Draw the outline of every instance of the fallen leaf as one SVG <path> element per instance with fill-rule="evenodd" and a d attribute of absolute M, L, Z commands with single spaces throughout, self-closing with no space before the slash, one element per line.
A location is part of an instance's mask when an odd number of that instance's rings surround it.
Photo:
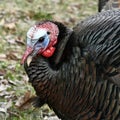
<path fill-rule="evenodd" d="M 5 61 L 6 59 L 6 55 L 1 53 L 0 54 L 0 61 Z"/>
<path fill-rule="evenodd" d="M 6 28 L 11 30 L 15 30 L 16 28 L 16 27 L 15 23 L 7 23 L 3 26 Z"/>
<path fill-rule="evenodd" d="M 25 42 L 24 42 L 19 39 L 17 39 L 16 42 L 17 43 L 20 45 L 25 45 Z"/>
<path fill-rule="evenodd" d="M 0 81 L 0 85 L 5 84 L 3 85 L 8 85 L 8 81 L 5 79 L 4 79 Z"/>
<path fill-rule="evenodd" d="M 9 35 L 5 37 L 6 41 L 10 44 L 12 45 L 16 45 L 16 43 L 15 38 L 11 35 Z"/>
<path fill-rule="evenodd" d="M 6 74 L 6 70 L 2 69 L 1 71 L 0 69 L 0 76 L 3 76 Z M 1 80 L 1 77 L 0 78 Z"/>
<path fill-rule="evenodd" d="M 8 115 L 7 111 L 12 105 L 12 101 L 11 100 L 7 102 L 0 102 L 0 119 L 2 120 L 6 120 L 6 117 L 7 119 L 9 115 Z"/>
<path fill-rule="evenodd" d="M 0 93 L 0 97 L 7 96 L 9 95 L 10 97 L 11 92 L 7 92 L 6 90 L 1 92 Z"/>
<path fill-rule="evenodd" d="M 16 56 L 18 55 L 13 54 L 15 53 L 9 52 L 10 53 L 6 54 L 7 59 L 16 60 L 16 61 L 20 59 Z"/>
<path fill-rule="evenodd" d="M 4 112 L 0 111 L 0 119 L 2 120 L 6 120 L 7 116 Z"/>
<path fill-rule="evenodd" d="M 6 113 L 6 109 L 0 107 L 0 112 Z"/>
<path fill-rule="evenodd" d="M 9 117 L 13 116 L 12 117 L 14 116 L 20 118 L 19 112 L 18 114 L 16 111 L 12 111 L 8 110 L 7 112 L 9 113 Z"/>
<path fill-rule="evenodd" d="M 11 80 L 8 80 L 9 84 L 16 86 L 17 86 L 17 83 Z"/>
<path fill-rule="evenodd" d="M 30 108 L 32 106 L 32 102 L 34 98 L 34 96 L 32 96 L 30 91 L 27 91 L 24 95 L 19 98 L 15 105 L 17 107 L 21 110 L 25 110 Z"/>
<path fill-rule="evenodd" d="M 6 89 L 11 87 L 8 85 L 8 81 L 6 80 L 0 80 L 0 92 L 2 92 L 6 90 L 8 90 Z"/>
<path fill-rule="evenodd" d="M 8 109 L 12 106 L 12 101 L 10 99 L 9 102 L 8 101 L 6 105 L 5 106 L 6 111 Z"/>
<path fill-rule="evenodd" d="M 0 86 L 0 92 L 5 91 L 7 88 L 7 86 L 2 84 Z"/>
<path fill-rule="evenodd" d="M 0 20 L 0 26 L 3 26 L 5 23 L 5 19 L 4 18 Z"/>
<path fill-rule="evenodd" d="M 50 117 L 46 116 L 45 115 L 44 120 L 62 120 L 57 118 L 59 117 L 56 116 Z"/>

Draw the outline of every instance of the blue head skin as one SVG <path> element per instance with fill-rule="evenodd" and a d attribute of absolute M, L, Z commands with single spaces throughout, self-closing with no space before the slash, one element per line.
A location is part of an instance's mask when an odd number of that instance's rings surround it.
<path fill-rule="evenodd" d="M 47 30 L 43 29 L 36 29 L 35 25 L 34 27 L 31 27 L 27 33 L 27 48 L 25 54 L 23 55 L 22 62 L 21 61 L 22 65 L 27 58 L 29 54 L 30 55 L 33 57 L 39 53 L 40 54 L 48 47 L 50 40 L 49 34 L 48 34 Z"/>
<path fill-rule="evenodd" d="M 37 30 L 34 28 L 30 28 L 27 34 L 27 46 L 33 48 L 34 51 L 32 53 L 33 57 L 35 55 L 40 51 L 42 52 L 43 51 L 48 47 L 50 40 L 49 35 L 45 29 L 37 29 Z M 34 31 L 32 30 L 35 29 Z"/>

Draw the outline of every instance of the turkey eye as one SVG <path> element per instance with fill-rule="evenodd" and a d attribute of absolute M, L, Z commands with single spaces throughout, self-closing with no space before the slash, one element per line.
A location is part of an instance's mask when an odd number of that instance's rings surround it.
<path fill-rule="evenodd" d="M 48 30 L 47 32 L 48 36 L 50 33 Z"/>
<path fill-rule="evenodd" d="M 39 38 L 39 42 L 43 42 L 44 41 L 44 37 L 40 37 L 42 38 Z"/>

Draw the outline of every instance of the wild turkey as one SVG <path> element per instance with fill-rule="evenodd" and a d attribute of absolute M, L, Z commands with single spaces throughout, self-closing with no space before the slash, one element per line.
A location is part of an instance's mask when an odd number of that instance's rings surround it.
<path fill-rule="evenodd" d="M 51 107 L 60 119 L 67 120 L 120 120 L 120 10 L 109 10 L 101 12 L 82 21 L 78 24 L 71 30 L 61 23 L 53 21 L 44 21 L 37 24 L 30 28 L 27 34 L 27 49 L 22 59 L 22 63 L 23 63 L 30 82 L 34 88 L 38 97 L 36 97 L 35 106 L 40 107 L 46 103 Z"/>
<path fill-rule="evenodd" d="M 120 8 L 120 0 L 99 0 L 98 6 L 98 10 L 99 12 L 107 10 L 112 10 Z"/>

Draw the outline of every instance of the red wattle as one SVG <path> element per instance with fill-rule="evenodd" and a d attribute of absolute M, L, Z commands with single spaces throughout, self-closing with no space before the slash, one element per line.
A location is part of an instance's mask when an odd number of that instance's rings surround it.
<path fill-rule="evenodd" d="M 49 47 L 49 48 L 45 50 L 42 54 L 44 57 L 50 57 L 54 54 L 55 48 L 53 47 Z"/>

